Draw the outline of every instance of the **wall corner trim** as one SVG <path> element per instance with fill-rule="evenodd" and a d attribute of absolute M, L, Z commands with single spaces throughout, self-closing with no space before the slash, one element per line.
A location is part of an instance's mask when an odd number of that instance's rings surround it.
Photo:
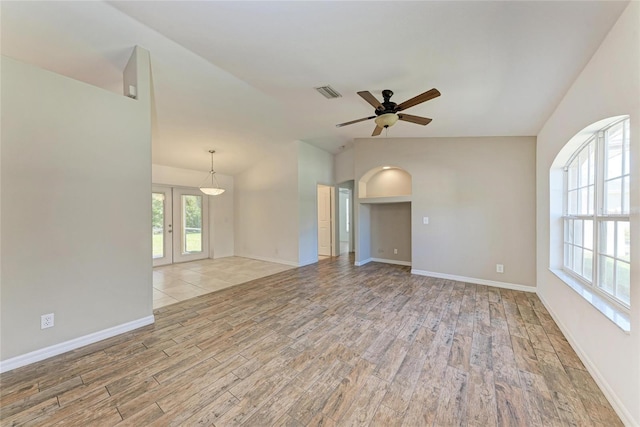
<path fill-rule="evenodd" d="M 625 426 L 635 426 L 640 425 L 640 420 L 634 420 L 631 414 L 620 400 L 615 392 L 610 386 L 597 367 L 578 344 L 568 329 L 559 319 L 559 318 L 547 303 L 541 294 L 537 293 L 539 298 L 555 322 L 591 375 Z"/>
<path fill-rule="evenodd" d="M 355 261 L 354 264 L 356 266 L 362 266 L 368 263 L 373 261 L 373 259 L 371 258 L 369 258 L 362 261 Z"/>
<path fill-rule="evenodd" d="M 388 259 L 376 258 L 369 259 L 373 262 L 378 262 L 382 263 L 398 265 L 405 266 L 410 266 L 413 264 L 409 261 L 404 261 Z"/>
<path fill-rule="evenodd" d="M 56 356 L 69 351 L 113 337 L 154 323 L 154 314 L 146 317 L 132 321 L 96 332 L 80 337 L 47 347 L 2 361 L 0 361 L 0 373 L 2 373 Z"/>
<path fill-rule="evenodd" d="M 412 269 L 411 274 L 426 276 L 445 279 L 463 282 L 483 285 L 526 292 L 536 292 L 536 287 L 497 281 L 453 275 L 434 272 Z"/>

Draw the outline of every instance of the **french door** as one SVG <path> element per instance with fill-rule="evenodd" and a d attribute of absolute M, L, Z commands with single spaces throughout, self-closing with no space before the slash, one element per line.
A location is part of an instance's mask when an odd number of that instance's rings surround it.
<path fill-rule="evenodd" d="M 197 189 L 157 186 L 153 186 L 152 193 L 152 215 L 153 265 L 156 266 L 208 258 L 209 254 L 208 207 L 208 196 L 204 195 Z"/>

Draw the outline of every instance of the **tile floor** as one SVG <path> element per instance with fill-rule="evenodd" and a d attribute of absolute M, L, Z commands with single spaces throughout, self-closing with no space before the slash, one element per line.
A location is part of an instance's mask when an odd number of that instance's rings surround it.
<path fill-rule="evenodd" d="M 153 308 L 155 309 L 181 301 L 280 272 L 294 268 L 287 265 L 234 256 L 216 259 L 208 259 L 157 267 L 153 271 Z"/>

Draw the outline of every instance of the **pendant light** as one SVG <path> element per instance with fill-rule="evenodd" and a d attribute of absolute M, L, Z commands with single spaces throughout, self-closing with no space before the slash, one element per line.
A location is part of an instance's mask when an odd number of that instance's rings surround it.
<path fill-rule="evenodd" d="M 199 187 L 199 188 L 204 194 L 211 195 L 215 196 L 224 193 L 224 189 L 220 188 L 216 177 L 215 176 L 216 172 L 214 171 L 213 164 L 213 155 L 215 152 L 215 150 L 208 150 L 211 155 L 211 169 L 209 173 L 211 181 L 211 185 L 208 185 L 209 177 L 207 177 L 204 181 Z"/>

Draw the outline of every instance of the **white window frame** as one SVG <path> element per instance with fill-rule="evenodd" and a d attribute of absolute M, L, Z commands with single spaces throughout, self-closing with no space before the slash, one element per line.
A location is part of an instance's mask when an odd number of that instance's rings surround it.
<path fill-rule="evenodd" d="M 606 141 L 605 137 L 607 130 L 622 123 L 630 121 L 628 116 L 611 123 L 597 131 L 575 150 L 564 165 L 562 233 L 563 248 L 562 253 L 562 266 L 563 272 L 607 301 L 619 310 L 628 314 L 631 307 L 628 303 L 604 290 L 600 286 L 600 256 L 612 257 L 602 252 L 602 225 L 614 220 L 617 228 L 619 222 L 625 222 L 630 223 L 629 206 L 629 200 L 626 206 L 627 211 L 619 214 L 609 214 L 604 211 L 605 196 L 604 191 L 606 176 L 606 155 L 605 151 Z M 590 143 L 594 143 L 595 160 L 594 165 L 594 186 L 592 206 L 589 214 L 569 214 L 569 169 L 571 164 L 583 151 Z M 584 237 L 580 245 L 576 245 L 575 237 L 571 240 L 567 238 L 568 233 L 567 224 L 574 226 L 576 220 L 581 221 L 591 221 L 592 227 L 592 254 L 591 281 L 583 275 L 584 269 L 579 273 L 572 269 L 575 265 L 569 261 L 568 246 L 585 249 Z M 621 177 L 621 197 L 623 201 L 625 179 L 629 182 L 629 170 L 623 171 Z M 619 262 L 627 263 L 630 268 L 630 260 L 624 260 L 614 255 L 614 266 Z M 630 126 L 623 124 L 623 140 L 629 140 L 629 135 L 624 133 Z M 626 164 L 624 156 L 629 154 L 622 150 L 622 165 Z M 580 183 L 579 180 L 576 189 L 579 193 Z M 614 294 L 615 292 L 615 266 L 614 268 Z M 614 247 L 618 247 L 615 240 Z M 624 202 L 621 207 L 624 211 Z M 578 211 L 580 203 L 578 198 Z"/>

